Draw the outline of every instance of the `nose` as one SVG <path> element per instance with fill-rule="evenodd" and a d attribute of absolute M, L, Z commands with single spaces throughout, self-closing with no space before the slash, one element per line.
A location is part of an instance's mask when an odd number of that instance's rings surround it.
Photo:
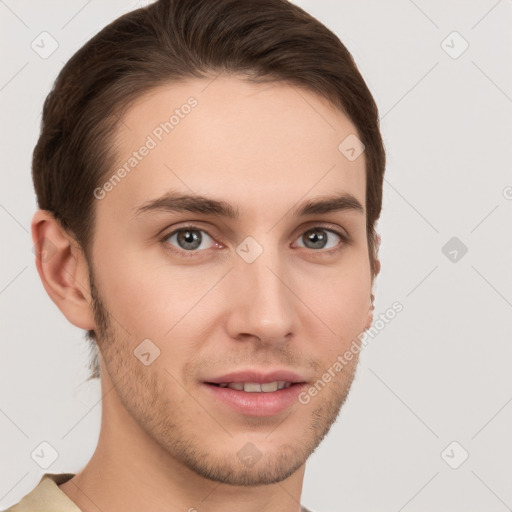
<path fill-rule="evenodd" d="M 235 267 L 230 273 L 229 280 L 229 295 L 230 311 L 227 324 L 228 332 L 232 339 L 242 340 L 259 338 L 259 344 L 286 344 L 296 332 L 298 325 L 298 318 L 296 309 L 298 300 L 293 291 L 294 287 L 289 270 L 279 253 L 278 249 L 272 250 L 265 249 L 261 255 L 254 261 L 249 263 L 242 258 L 236 258 Z"/>

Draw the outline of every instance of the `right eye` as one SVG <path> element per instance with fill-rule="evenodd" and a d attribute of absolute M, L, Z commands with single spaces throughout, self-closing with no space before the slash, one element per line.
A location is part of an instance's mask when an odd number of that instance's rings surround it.
<path fill-rule="evenodd" d="M 218 243 L 203 230 L 193 226 L 185 226 L 175 230 L 170 233 L 165 235 L 162 240 L 167 246 L 171 245 L 173 251 L 185 253 L 187 251 L 191 257 L 194 253 L 201 252 L 212 247 L 218 246 Z M 204 244 L 210 245 L 204 248 Z"/>

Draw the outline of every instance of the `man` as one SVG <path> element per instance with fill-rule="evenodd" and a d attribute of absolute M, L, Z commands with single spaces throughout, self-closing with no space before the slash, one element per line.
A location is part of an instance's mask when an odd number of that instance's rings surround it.
<path fill-rule="evenodd" d="M 32 237 L 39 250 L 36 265 L 45 290 L 70 322 L 85 330 L 98 355 L 92 362 L 92 377 L 102 378 L 102 419 L 99 443 L 89 463 L 79 473 L 44 474 L 36 488 L 8 511 L 183 511 L 308 512 L 300 503 L 306 461 L 327 434 L 347 396 L 356 371 L 359 350 L 341 364 L 339 359 L 372 323 L 372 286 L 379 269 L 375 224 L 381 212 L 385 154 L 379 130 L 377 108 L 348 51 L 334 34 L 301 9 L 284 0 L 162 0 L 116 19 L 81 48 L 64 67 L 44 105 L 41 133 L 33 157 L 33 175 L 39 208 L 32 221 Z"/>

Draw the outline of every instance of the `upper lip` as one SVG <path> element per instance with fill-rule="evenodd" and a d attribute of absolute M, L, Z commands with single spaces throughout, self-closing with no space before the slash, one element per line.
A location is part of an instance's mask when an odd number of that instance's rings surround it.
<path fill-rule="evenodd" d="M 207 383 L 212 383 L 216 384 L 223 383 L 268 383 L 278 381 L 283 381 L 293 383 L 300 383 L 305 382 L 305 379 L 296 373 L 288 370 L 277 370 L 269 372 L 265 372 L 256 370 L 248 370 L 233 372 L 217 377 L 211 378 L 204 381 Z"/>

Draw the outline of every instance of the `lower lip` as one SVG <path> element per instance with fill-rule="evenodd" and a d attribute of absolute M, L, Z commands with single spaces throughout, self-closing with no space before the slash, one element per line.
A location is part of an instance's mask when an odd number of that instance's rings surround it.
<path fill-rule="evenodd" d="M 302 390 L 306 387 L 306 383 L 298 383 L 286 388 L 272 392 L 248 392 L 202 383 L 206 390 L 221 402 L 229 406 L 237 412 L 241 414 L 252 416 L 269 416 L 278 414 L 288 408 L 293 404 L 298 402 L 298 396 Z"/>

